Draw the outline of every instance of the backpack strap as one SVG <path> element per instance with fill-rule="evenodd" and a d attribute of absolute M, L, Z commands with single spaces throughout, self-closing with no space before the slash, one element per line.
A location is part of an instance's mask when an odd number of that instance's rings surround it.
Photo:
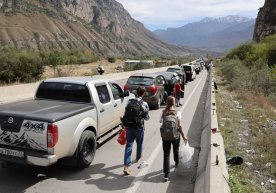
<path fill-rule="evenodd" d="M 176 111 L 174 110 L 169 110 L 168 113 L 170 115 L 176 115 Z"/>

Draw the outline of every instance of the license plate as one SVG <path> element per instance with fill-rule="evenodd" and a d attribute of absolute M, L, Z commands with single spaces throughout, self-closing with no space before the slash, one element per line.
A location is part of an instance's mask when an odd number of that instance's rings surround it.
<path fill-rule="evenodd" d="M 20 158 L 24 158 L 24 152 L 22 151 L 8 149 L 4 148 L 0 148 L 0 154 L 9 156 L 14 157 Z"/>

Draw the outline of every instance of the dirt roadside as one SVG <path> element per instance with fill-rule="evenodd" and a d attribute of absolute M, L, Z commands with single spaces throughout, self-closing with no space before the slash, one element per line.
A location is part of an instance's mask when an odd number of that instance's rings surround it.
<path fill-rule="evenodd" d="M 264 105 L 266 99 L 250 96 L 246 93 L 240 93 L 228 90 L 227 88 L 227 84 L 216 72 L 216 81 L 218 88 L 216 96 L 219 127 L 223 136 L 225 145 L 226 157 L 241 156 L 243 159 L 243 165 L 229 166 L 228 170 L 230 178 L 230 184 L 233 193 L 239 192 L 264 193 L 276 193 L 276 139 L 276 111 L 271 107 Z"/>
<path fill-rule="evenodd" d="M 107 74 L 119 72 L 123 71 L 115 69 L 118 67 L 122 67 L 124 63 L 125 62 L 121 60 L 117 60 L 113 63 L 111 63 L 106 60 L 101 60 L 96 62 L 87 64 L 82 64 L 66 65 L 62 65 L 58 66 L 56 72 L 55 71 L 56 76 L 88 76 L 97 75 L 98 73 L 96 68 L 97 68 L 99 64 L 103 66 L 105 70 L 105 73 L 103 74 Z M 50 78 L 54 77 L 54 69 L 49 66 L 46 66 L 43 74 L 43 78 Z"/>

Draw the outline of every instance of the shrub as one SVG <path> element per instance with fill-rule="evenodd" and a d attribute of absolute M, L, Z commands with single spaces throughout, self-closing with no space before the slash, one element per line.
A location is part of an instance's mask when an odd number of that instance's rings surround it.
<path fill-rule="evenodd" d="M 253 47 L 252 44 L 245 43 L 247 44 L 243 44 L 239 46 L 238 47 L 231 50 L 230 53 L 227 54 L 226 58 L 229 59 L 234 59 L 236 57 L 241 60 L 244 60 L 246 58 L 247 54 L 251 52 Z"/>
<path fill-rule="evenodd" d="M 44 67 L 39 52 L 21 51 L 17 50 L 13 48 L 8 48 L 6 47 L 1 50 L 0 55 L 0 64 L 1 62 L 0 71 L 0 83 L 10 83 L 18 81 L 23 82 L 31 82 L 40 79 L 44 70 Z"/>
<path fill-rule="evenodd" d="M 89 50 L 81 50 L 75 49 L 68 52 L 66 51 L 57 51 L 60 52 L 63 56 L 64 54 L 65 60 L 64 58 L 63 64 L 85 64 L 97 61 L 98 59 L 99 61 L 99 57 L 91 51 Z"/>
<path fill-rule="evenodd" d="M 276 89 L 276 35 L 272 35 L 267 37 L 260 43 L 243 44 L 236 48 L 231 50 L 226 56 L 226 60 L 221 66 L 221 70 L 224 77 L 229 83 L 232 89 L 244 90 L 256 95 L 262 95 L 270 98 L 274 102 L 276 103 L 276 96 L 275 98 Z"/>
<path fill-rule="evenodd" d="M 11 83 L 17 81 L 24 82 L 28 82 L 35 81 L 41 78 L 44 71 L 44 65 L 50 65 L 54 70 L 54 75 L 56 70 L 59 65 L 70 64 L 83 64 L 97 61 L 100 58 L 90 50 L 71 50 L 73 51 L 53 50 L 29 51 L 19 50 L 9 47 L 3 47 L 0 51 L 0 83 Z M 58 73 L 59 76 L 63 74 L 68 74 L 68 72 L 64 72 L 59 70 Z"/>
<path fill-rule="evenodd" d="M 113 63 L 117 62 L 116 61 L 116 58 L 114 57 L 108 57 L 108 62 Z"/>
<path fill-rule="evenodd" d="M 159 60 L 155 62 L 155 67 L 163 67 L 168 66 L 168 61 L 163 60 L 165 61 L 159 61 Z"/>
<path fill-rule="evenodd" d="M 273 47 L 268 51 L 267 55 L 268 65 L 269 67 L 276 66 L 276 46 L 274 47 Z"/>
<path fill-rule="evenodd" d="M 256 61 L 260 59 L 261 58 L 268 61 L 267 62 L 267 63 L 270 67 L 276 64 L 276 35 L 272 35 L 267 37 L 261 42 L 257 44 L 255 43 L 251 43 L 243 44 L 238 47 L 233 49 L 227 54 L 226 59 L 233 59 L 237 58 L 242 61 L 243 61 L 245 65 L 250 66 Z"/>
<path fill-rule="evenodd" d="M 55 76 L 57 67 L 60 65 L 65 63 L 65 57 L 63 53 L 61 51 L 57 50 L 53 50 L 52 53 L 51 51 L 48 57 L 48 61 L 47 64 L 51 66 L 53 68 L 54 72 L 54 76 Z"/>
<path fill-rule="evenodd" d="M 276 102 L 274 95 L 275 95 L 276 91 L 276 67 L 270 68 L 268 66 L 264 60 L 260 59 L 252 63 L 250 68 L 243 64 L 243 62 L 237 59 L 235 60 L 231 60 L 225 61 L 219 65 L 218 65 L 221 71 L 221 73 L 224 78 L 228 83 L 230 88 L 237 91 L 244 92 L 249 92 L 255 95 L 262 95 L 271 98 L 272 102 Z"/>
<path fill-rule="evenodd" d="M 141 62 L 136 64 L 130 65 L 125 65 L 124 67 L 124 71 L 131 71 L 145 69 L 153 68 L 154 66 L 149 65 L 148 63 Z"/>
<path fill-rule="evenodd" d="M 268 45 L 264 44 L 260 43 L 261 44 L 254 44 L 248 53 L 246 54 L 246 58 L 243 59 L 243 63 L 248 66 L 253 66 L 251 65 L 260 59 L 265 60 L 266 60 L 267 46 Z"/>
<path fill-rule="evenodd" d="M 69 67 L 65 69 L 57 68 L 57 77 L 61 77 L 72 76 L 74 74 L 75 68 L 74 66 L 69 66 Z"/>
<path fill-rule="evenodd" d="M 174 61 L 171 61 L 170 65 L 178 65 L 178 61 L 176 60 L 172 60 Z"/>

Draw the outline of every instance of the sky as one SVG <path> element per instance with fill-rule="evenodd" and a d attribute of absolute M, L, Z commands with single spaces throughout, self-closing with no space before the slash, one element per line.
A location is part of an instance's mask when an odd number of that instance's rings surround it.
<path fill-rule="evenodd" d="M 222 17 L 229 15 L 237 15 L 244 16 L 250 18 L 256 18 L 259 8 L 264 5 L 265 0 L 116 0 L 117 2 L 121 3 L 124 7 L 131 15 L 134 19 L 139 21 L 143 23 L 149 30 L 163 29 L 179 27 L 183 26 L 188 23 L 199 21 L 206 17 L 211 17 L 215 18 Z"/>

